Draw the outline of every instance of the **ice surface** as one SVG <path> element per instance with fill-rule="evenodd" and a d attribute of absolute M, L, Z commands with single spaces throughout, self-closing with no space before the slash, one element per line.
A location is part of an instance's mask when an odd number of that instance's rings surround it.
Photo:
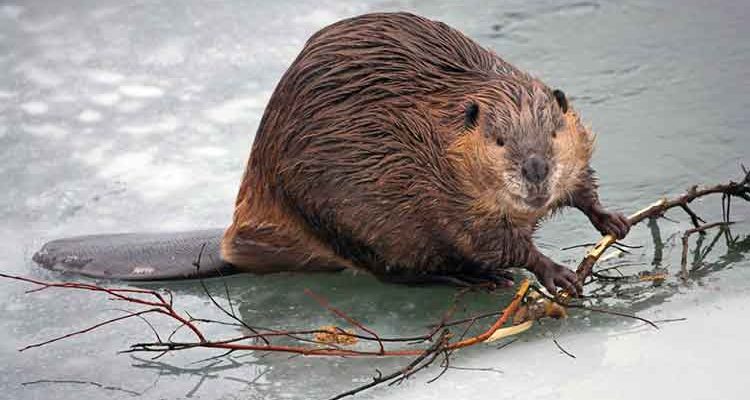
<path fill-rule="evenodd" d="M 750 10 L 741 2 L 724 2 L 713 7 L 690 2 L 470 1 L 282 1 L 272 2 L 171 0 L 155 2 L 6 0 L 0 6 L 0 233 L 1 271 L 50 279 L 67 279 L 34 267 L 29 257 L 45 240 L 78 234 L 226 227 L 254 133 L 276 83 L 312 33 L 327 23 L 368 11 L 407 10 L 445 21 L 565 93 L 598 134 L 594 165 L 599 174 L 605 204 L 629 212 L 665 194 L 679 192 L 691 184 L 736 178 L 740 161 L 750 165 L 748 123 L 750 68 Z M 578 312 L 562 323 L 546 322 L 501 351 L 487 345 L 454 354 L 453 366 L 498 369 L 487 372 L 452 369 L 436 383 L 425 383 L 439 371 L 435 366 L 401 385 L 362 394 L 360 398 L 458 399 L 479 398 L 582 399 L 683 398 L 742 399 L 745 386 L 747 303 L 750 298 L 749 227 L 750 207 L 734 203 L 736 243 L 728 245 L 721 236 L 704 262 L 694 264 L 689 285 L 673 276 L 659 288 L 643 284 L 601 303 L 654 319 L 688 318 L 655 331 L 633 321 Z M 0 280 L 0 360 L 0 397 L 16 399 L 63 398 L 323 399 L 369 380 L 377 368 L 385 372 L 402 366 L 406 360 L 360 360 L 248 355 L 208 362 L 195 362 L 216 352 L 196 350 L 152 360 L 115 354 L 132 343 L 149 338 L 146 325 L 126 323 L 39 350 L 17 353 L 21 347 L 119 314 L 102 296 L 56 291 L 24 295 L 25 285 Z M 309 327 L 334 323 L 330 315 L 311 303 L 302 290 L 308 287 L 387 335 L 420 331 L 445 309 L 453 292 L 446 288 L 418 289 L 384 285 L 362 275 L 237 277 L 228 280 L 241 316 L 260 325 Z M 665 266 L 673 274 L 679 269 L 679 232 L 690 226 L 683 218 L 681 223 L 660 222 L 664 260 L 656 262 L 651 232 L 643 226 L 633 230 L 627 242 L 646 246 L 612 262 L 633 263 L 624 273 Z M 571 211 L 545 224 L 538 241 L 545 253 L 572 265 L 582 253 L 557 249 L 595 239 L 596 233 L 579 213 Z M 167 284 L 181 307 L 206 317 L 219 317 L 195 282 Z M 508 293 L 473 298 L 472 305 L 491 309 L 507 301 Z M 720 218 L 719 198 L 694 205 L 708 219 Z M 554 336 L 576 359 L 563 355 L 552 342 Z"/>

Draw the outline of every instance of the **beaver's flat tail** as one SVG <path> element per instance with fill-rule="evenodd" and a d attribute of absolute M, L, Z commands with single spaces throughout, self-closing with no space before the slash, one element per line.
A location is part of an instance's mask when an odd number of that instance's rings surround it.
<path fill-rule="evenodd" d="M 166 233 L 134 233 L 82 236 L 56 240 L 47 243 L 33 256 L 33 260 L 44 268 L 98 278 L 140 281 L 189 279 L 214 276 L 220 274 L 231 274 L 237 272 L 232 265 L 223 261 L 220 255 L 220 246 L 223 230 L 219 229 Z M 203 248 L 199 269 L 194 265 Z"/>

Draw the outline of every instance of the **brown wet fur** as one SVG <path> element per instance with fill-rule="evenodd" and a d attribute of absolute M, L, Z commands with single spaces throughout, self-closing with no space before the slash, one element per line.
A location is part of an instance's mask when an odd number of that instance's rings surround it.
<path fill-rule="evenodd" d="M 358 268 L 389 280 L 410 281 L 432 276 L 479 276 L 495 274 L 508 267 L 528 267 L 545 285 L 572 286 L 570 275 L 539 252 L 531 239 L 539 220 L 563 206 L 575 206 L 586 212 L 599 229 L 623 228 L 599 205 L 593 173 L 589 166 L 594 138 L 571 107 L 565 114 L 549 87 L 444 24 L 406 13 L 383 13 L 360 16 L 335 23 L 314 34 L 279 82 L 260 123 L 237 199 L 233 222 L 224 235 L 221 255 L 229 262 L 250 272 L 317 271 Z M 522 164 L 533 154 L 544 160 L 550 172 L 542 182 L 529 183 L 522 173 Z M 471 105 L 478 111 L 475 120 L 467 121 Z M 524 202 L 535 195 L 538 200 L 533 206 Z"/>

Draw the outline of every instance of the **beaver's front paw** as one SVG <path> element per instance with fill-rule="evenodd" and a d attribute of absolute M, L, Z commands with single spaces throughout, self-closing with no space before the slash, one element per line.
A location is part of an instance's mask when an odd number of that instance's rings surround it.
<path fill-rule="evenodd" d="M 570 269 L 555 262 L 545 257 L 539 265 L 529 269 L 534 273 L 538 280 L 547 290 L 552 295 L 556 294 L 556 287 L 560 287 L 575 296 L 579 296 L 582 291 L 582 287 L 578 280 L 576 273 Z"/>
<path fill-rule="evenodd" d="M 589 215 L 589 218 L 594 227 L 603 235 L 611 234 L 618 239 L 623 239 L 628 234 L 630 227 L 630 223 L 627 217 L 621 213 L 613 212 L 609 212 L 602 209 L 599 209 Z"/>

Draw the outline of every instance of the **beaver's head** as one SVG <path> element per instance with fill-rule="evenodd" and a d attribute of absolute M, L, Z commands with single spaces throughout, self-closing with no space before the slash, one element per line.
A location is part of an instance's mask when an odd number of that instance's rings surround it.
<path fill-rule="evenodd" d="M 580 186 L 586 175 L 592 150 L 593 136 L 589 130 L 584 127 L 562 91 L 550 89 L 537 80 L 518 80 L 504 79 L 491 85 L 468 99 L 464 107 L 464 134 L 459 136 L 452 149 L 460 161 L 459 165 L 470 184 L 473 197 L 478 200 L 473 206 L 481 213 L 501 213 L 515 219 L 534 221 L 558 205 Z"/>

